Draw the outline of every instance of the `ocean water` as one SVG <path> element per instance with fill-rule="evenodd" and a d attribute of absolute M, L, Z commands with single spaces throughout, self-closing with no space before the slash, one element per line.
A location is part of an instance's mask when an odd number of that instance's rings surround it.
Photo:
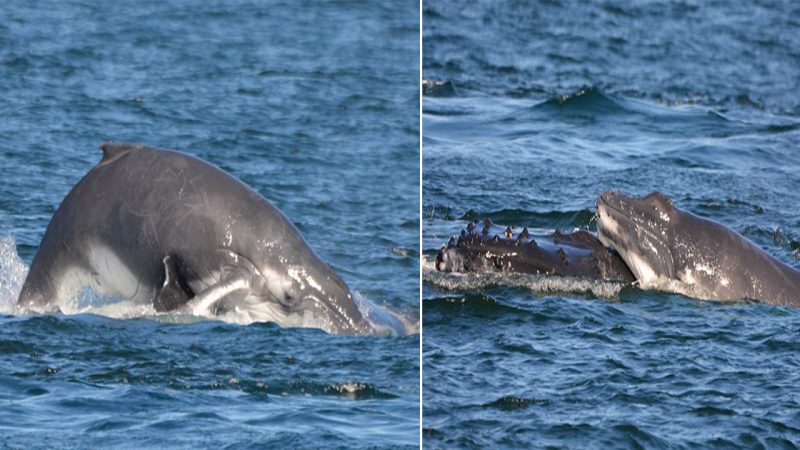
<path fill-rule="evenodd" d="M 423 444 L 429 448 L 796 448 L 800 443 L 800 310 L 746 302 L 720 304 L 605 282 L 593 283 L 528 276 L 444 276 L 433 271 L 432 261 L 440 245 L 475 218 L 491 218 L 496 224 L 526 226 L 540 231 L 594 229 L 595 198 L 608 188 L 639 195 L 661 190 L 680 207 L 729 226 L 789 265 L 800 269 L 800 8 L 792 1 L 736 3 L 696 1 L 654 2 L 579 1 L 513 2 L 423 1 L 423 78 L 442 82 L 423 89 Z"/>
<path fill-rule="evenodd" d="M 0 11 L 0 342 L 0 448 L 236 448 L 259 447 L 306 448 L 417 447 L 419 435 L 419 216 L 419 5 L 412 2 L 366 3 L 293 2 L 174 2 L 7 2 Z M 334 336 L 319 330 L 158 315 L 125 306 L 87 304 L 59 315 L 36 316 L 14 309 L 14 300 L 50 218 L 67 192 L 102 157 L 97 145 L 106 140 L 128 140 L 185 151 L 221 167 L 257 190 L 289 217 L 320 256 L 340 274 L 386 332 L 378 336 Z M 389 320 L 393 311 L 406 323 Z"/>

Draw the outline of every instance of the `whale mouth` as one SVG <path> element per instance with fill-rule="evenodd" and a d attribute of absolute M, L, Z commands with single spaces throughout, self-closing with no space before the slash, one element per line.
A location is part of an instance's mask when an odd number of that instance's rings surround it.
<path fill-rule="evenodd" d="M 620 254 L 642 285 L 653 285 L 661 278 L 674 278 L 674 264 L 668 240 L 670 237 L 669 220 L 664 220 L 664 213 L 652 208 L 646 201 L 654 195 L 641 198 L 635 198 L 613 191 L 606 191 L 599 196 L 596 203 L 597 209 L 598 237 L 603 244 L 613 248 Z"/>

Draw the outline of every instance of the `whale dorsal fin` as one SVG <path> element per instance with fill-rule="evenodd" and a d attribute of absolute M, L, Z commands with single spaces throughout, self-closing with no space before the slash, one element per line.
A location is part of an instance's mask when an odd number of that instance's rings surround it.
<path fill-rule="evenodd" d="M 103 164 L 108 163 L 117 159 L 123 155 L 139 149 L 145 148 L 145 145 L 129 142 L 120 142 L 108 141 L 101 144 L 100 148 L 103 152 L 103 157 L 99 164 Z"/>

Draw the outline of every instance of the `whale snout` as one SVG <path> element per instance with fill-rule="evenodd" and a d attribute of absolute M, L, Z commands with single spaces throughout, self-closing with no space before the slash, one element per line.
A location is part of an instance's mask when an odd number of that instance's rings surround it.
<path fill-rule="evenodd" d="M 630 204 L 635 199 L 619 191 L 612 190 L 608 190 L 601 193 L 596 201 L 596 205 L 598 208 L 602 205 L 616 210 L 620 210 L 626 205 Z"/>
<path fill-rule="evenodd" d="M 600 194 L 596 202 L 596 205 L 601 205 L 599 204 L 603 203 L 607 204 L 613 201 L 618 195 L 617 191 L 613 191 L 609 190 L 610 191 L 605 191 Z"/>

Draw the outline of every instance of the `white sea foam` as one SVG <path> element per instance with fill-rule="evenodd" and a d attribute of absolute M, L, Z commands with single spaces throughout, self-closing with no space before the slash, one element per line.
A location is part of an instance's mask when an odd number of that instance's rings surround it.
<path fill-rule="evenodd" d="M 618 299 L 620 291 L 628 284 L 623 282 L 602 280 L 591 280 L 579 278 L 515 273 L 446 273 L 435 270 L 433 262 L 425 258 L 423 262 L 423 279 L 432 284 L 450 290 L 480 290 L 492 286 L 499 286 L 515 288 L 524 288 L 538 294 L 568 293 L 591 294 L 597 297 L 607 299 Z"/>
<path fill-rule="evenodd" d="M 17 315 L 20 313 L 17 303 L 17 299 L 23 283 L 28 272 L 29 268 L 19 256 L 16 249 L 16 243 L 13 235 L 9 232 L 4 232 L 0 237 L 0 313 L 6 314 Z"/>

